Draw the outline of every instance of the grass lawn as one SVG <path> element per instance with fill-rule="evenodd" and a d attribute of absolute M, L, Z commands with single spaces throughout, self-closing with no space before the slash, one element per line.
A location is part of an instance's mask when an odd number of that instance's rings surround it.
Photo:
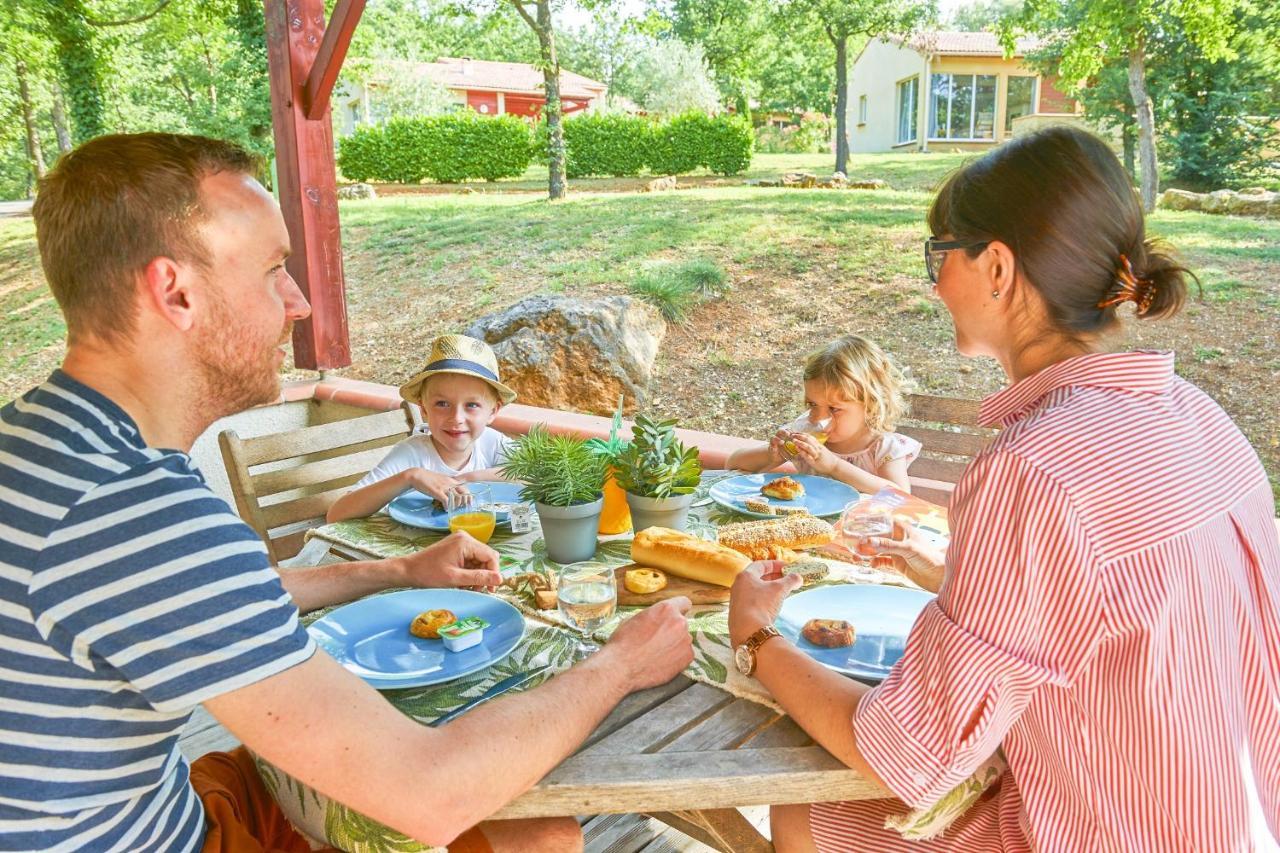
<path fill-rule="evenodd" d="M 341 205 L 354 363 L 343 375 L 394 383 L 419 368 L 434 334 L 461 330 L 474 319 L 538 292 L 588 297 L 626 292 L 634 278 L 665 262 L 705 259 L 726 270 L 729 292 L 696 308 L 686 324 L 669 326 L 647 407 L 658 414 L 677 416 L 689 427 L 756 436 L 796 414 L 800 398 L 798 372 L 804 353 L 843 331 L 861 331 L 887 346 L 921 391 L 975 397 L 999 388 L 1003 378 L 993 362 L 962 360 L 954 351 L 950 320 L 927 286 L 920 255 L 929 188 L 964 159 L 961 155 L 858 156 L 849 173 L 888 179 L 893 188 L 885 191 L 763 189 L 743 186 L 740 178 L 668 193 L 609 192 L 613 182 L 573 182 L 570 199 L 552 206 L 531 191 L 401 195 Z M 1168 239 L 1203 278 L 1204 296 L 1171 322 L 1129 324 L 1118 346 L 1176 349 L 1179 371 L 1218 399 L 1245 431 L 1280 487 L 1280 416 L 1272 400 L 1280 370 L 1280 222 L 1160 211 L 1150 221 L 1150 232 Z M 0 220 L 0 292 L 5 370 L 0 379 L 0 400 L 7 400 L 41 379 L 60 358 L 62 326 L 39 273 L 30 219 Z M 772 155 L 753 169 L 831 171 L 824 155 Z"/>

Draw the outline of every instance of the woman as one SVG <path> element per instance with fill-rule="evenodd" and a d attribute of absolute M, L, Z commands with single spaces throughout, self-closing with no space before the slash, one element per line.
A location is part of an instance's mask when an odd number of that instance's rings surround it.
<path fill-rule="evenodd" d="M 824 669 L 783 639 L 760 636 L 795 583 L 766 564 L 743 574 L 733 588 L 729 631 L 755 675 L 802 727 L 827 749 L 913 807 L 930 806 L 1002 746 L 1010 771 L 939 839 L 909 843 L 883 828 L 885 816 L 905 810 L 895 799 L 775 808 L 772 827 L 778 850 L 1243 850 L 1267 845 L 1280 828 L 1280 560 L 1270 487 L 1256 454 L 1224 412 L 1207 396 L 1175 375 L 1171 353 L 1105 353 L 1104 336 L 1118 326 L 1117 308 L 1132 302 L 1142 322 L 1175 314 L 1185 299 L 1187 272 L 1145 236 L 1142 213 L 1123 168 L 1103 142 L 1078 129 L 1054 128 L 1004 144 L 950 177 L 929 213 L 928 270 L 953 319 L 959 352 L 998 359 L 1010 385 L 983 401 L 983 420 L 1003 430 L 965 473 L 950 504 L 953 535 L 943 568 L 910 543 L 893 549 L 912 557 L 911 576 L 941 591 L 915 624 L 902 659 L 882 685 L 872 690 Z"/>

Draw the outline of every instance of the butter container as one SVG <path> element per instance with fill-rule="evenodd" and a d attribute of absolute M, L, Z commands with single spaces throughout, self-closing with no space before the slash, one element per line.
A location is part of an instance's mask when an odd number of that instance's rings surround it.
<path fill-rule="evenodd" d="M 447 651 L 458 652 L 477 645 L 481 643 L 484 629 L 490 624 L 478 617 L 468 617 L 439 629 L 439 634 Z"/>

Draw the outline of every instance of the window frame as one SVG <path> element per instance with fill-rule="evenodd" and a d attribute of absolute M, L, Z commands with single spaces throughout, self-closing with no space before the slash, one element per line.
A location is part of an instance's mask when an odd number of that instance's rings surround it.
<path fill-rule="evenodd" d="M 1025 115 L 1034 115 L 1038 110 L 1041 82 L 1041 76 L 1037 74 L 1007 74 L 1006 78 L 1005 91 L 1005 128 L 1002 132 L 1007 135 L 1012 134 L 1012 119 L 1010 115 L 1010 82 L 1016 78 L 1024 79 L 1029 78 L 1033 81 L 1030 101 L 1031 111 Z"/>
<path fill-rule="evenodd" d="M 895 85 L 895 145 L 904 145 L 917 142 L 920 136 L 919 127 L 919 100 L 920 74 L 915 74 L 897 81 Z M 904 85 L 908 87 L 910 107 L 908 111 L 909 117 L 908 126 L 911 133 L 910 138 L 902 138 L 901 134 L 904 112 L 903 113 L 901 92 Z"/>
<path fill-rule="evenodd" d="M 868 98 L 866 94 L 860 94 L 858 100 L 858 117 L 857 124 L 860 126 L 866 125 L 868 112 Z"/>
<path fill-rule="evenodd" d="M 991 74 L 940 72 L 930 72 L 929 87 L 929 108 L 930 124 L 935 123 L 937 113 L 934 77 L 948 77 L 947 119 L 946 126 L 949 132 L 951 124 L 953 102 L 955 98 L 955 88 L 954 81 L 955 77 L 970 78 L 970 101 L 969 136 L 963 137 L 928 135 L 928 142 L 967 142 L 993 143 L 998 141 L 994 117 L 999 98 L 999 74 Z M 994 78 L 995 84 L 992 107 L 993 118 L 992 125 L 992 137 L 973 137 L 977 124 L 977 95 L 979 86 L 978 79 L 984 77 Z"/>

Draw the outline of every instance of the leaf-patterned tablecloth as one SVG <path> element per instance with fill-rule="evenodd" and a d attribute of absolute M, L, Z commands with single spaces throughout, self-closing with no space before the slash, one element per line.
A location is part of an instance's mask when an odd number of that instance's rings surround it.
<path fill-rule="evenodd" d="M 557 610 L 538 610 L 529 591 L 504 589 L 498 593 L 525 613 L 527 625 L 525 640 L 508 658 L 485 671 L 446 684 L 382 692 L 401 711 L 424 723 L 478 695 L 505 676 L 548 663 L 551 668 L 524 688 L 530 688 L 572 665 L 582 646 L 578 635 L 567 626 Z M 259 759 L 258 765 L 265 782 L 295 826 L 312 837 L 347 851 L 424 851 L 428 848 L 327 798 Z M 696 655 L 684 675 L 781 711 L 756 680 L 741 676 L 733 665 L 724 605 L 693 607 L 688 620 Z M 308 533 L 343 549 L 383 557 L 402 556 L 439 541 L 444 534 L 403 526 L 383 513 L 369 517 L 324 525 Z M 907 837 L 932 837 L 966 810 L 1003 770 L 996 758 L 930 810 L 919 810 L 894 818 L 893 827 Z M 532 531 L 517 535 L 500 526 L 488 543 L 501 554 L 503 577 L 532 573 L 548 577 L 560 567 L 548 559 L 535 514 Z M 745 518 L 711 503 L 705 494 L 712 483 L 736 472 L 707 472 L 695 498 L 690 525 L 694 531 Z M 831 573 L 824 584 L 859 582 L 906 584 L 896 573 L 861 569 L 839 561 L 826 560 Z M 630 563 L 630 535 L 601 538 L 595 559 L 614 565 Z M 602 641 L 639 608 L 623 608 L 592 637 Z M 306 616 L 309 623 L 328 611 L 319 611 Z"/>

